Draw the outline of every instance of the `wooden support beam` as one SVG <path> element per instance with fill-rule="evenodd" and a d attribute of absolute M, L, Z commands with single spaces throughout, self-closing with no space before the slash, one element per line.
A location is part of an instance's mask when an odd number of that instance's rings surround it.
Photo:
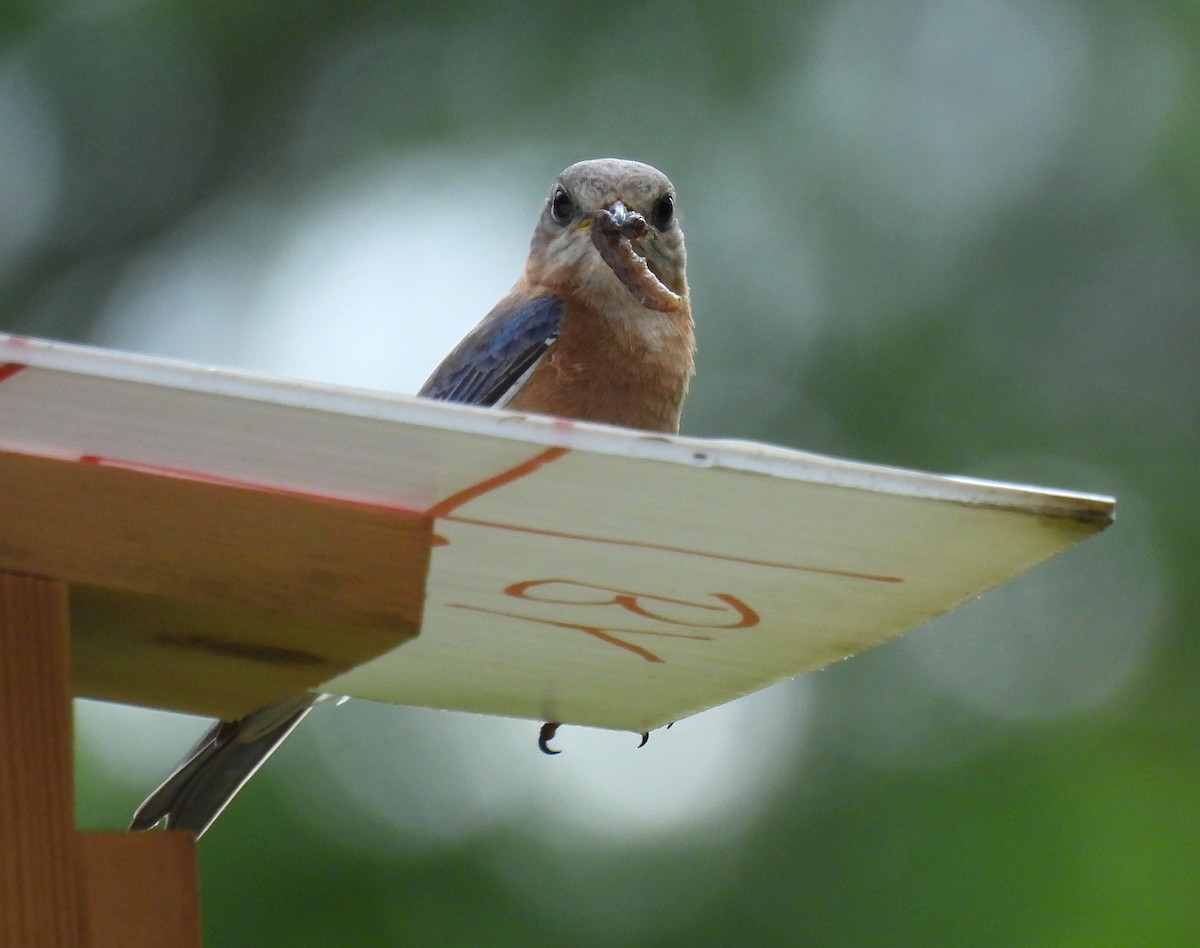
<path fill-rule="evenodd" d="M 67 588 L 61 581 L 0 572 L 0 948 L 195 948 L 200 944 L 194 837 L 181 833 L 144 834 L 80 833 L 74 827 L 72 711 Z"/>
<path fill-rule="evenodd" d="M 80 888 L 76 856 L 73 797 L 72 696 L 69 669 L 67 590 L 63 582 L 0 573 L 0 944 L 6 948 L 74 948 L 82 945 Z"/>
<path fill-rule="evenodd" d="M 0 570 L 56 577 L 69 582 L 76 695 L 230 718 L 311 688 L 408 640 L 420 626 L 431 541 L 431 519 L 395 509 L 92 463 L 25 455 L 0 449 Z"/>
<path fill-rule="evenodd" d="M 86 948 L 197 948 L 200 944 L 200 922 L 195 837 L 184 832 L 106 833 L 79 833 L 81 880 Z"/>

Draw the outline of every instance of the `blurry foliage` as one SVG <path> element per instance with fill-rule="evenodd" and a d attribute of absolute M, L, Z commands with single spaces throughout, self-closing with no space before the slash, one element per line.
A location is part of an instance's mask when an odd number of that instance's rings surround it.
<path fill-rule="evenodd" d="M 1200 850 L 1200 586 L 1193 581 L 1200 558 L 1200 176 L 1200 7 L 1171 3 L 1038 5 L 1031 0 L 727 4 L 553 4 L 87 0 L 54 4 L 0 2 L 0 329 L 74 340 L 101 339 L 115 288 L 137 261 L 205 209 L 227 200 L 297 203 L 330 175 L 369 159 L 448 154 L 484 170 L 494 154 L 528 156 L 516 195 L 536 194 L 567 162 L 612 153 L 654 162 L 672 175 L 681 193 L 700 343 L 699 371 L 684 427 L 696 435 L 762 439 L 865 460 L 1119 494 L 1122 520 L 1046 580 L 1023 578 L 987 612 L 958 615 L 814 677 L 815 705 L 805 718 L 759 720 L 756 731 L 804 729 L 808 750 L 733 838 L 710 829 L 623 845 L 548 837 L 530 820 L 496 824 L 443 847 L 382 855 L 316 837 L 279 806 L 270 771 L 254 782 L 202 846 L 207 944 L 811 944 L 1178 945 L 1194 938 Z M 81 819 L 114 826 L 138 795 L 83 756 Z M 447 201 L 443 214 L 462 223 L 456 254 L 468 272 L 472 237 L 489 207 Z M 994 670 L 1007 710 L 974 703 L 965 681 Z M 1106 690 L 1092 701 L 1053 694 L 1053 681 L 1096 678 Z M 955 664 L 931 675 L 928 657 L 968 642 Z M 1102 584 L 1129 608 L 1095 605 Z M 1031 697 L 1021 690 L 1033 670 L 1048 692 Z M 1040 653 L 1019 637 L 1024 624 L 1038 629 Z"/>

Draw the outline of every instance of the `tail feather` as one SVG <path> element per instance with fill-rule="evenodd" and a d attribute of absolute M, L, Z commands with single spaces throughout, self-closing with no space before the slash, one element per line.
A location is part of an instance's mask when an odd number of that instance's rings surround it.
<path fill-rule="evenodd" d="M 164 822 L 166 828 L 192 831 L 199 837 L 206 831 L 241 788 L 323 696 L 311 693 L 291 697 L 234 721 L 218 721 L 200 740 L 170 775 L 137 809 L 130 825 L 131 830 L 148 830 Z"/>

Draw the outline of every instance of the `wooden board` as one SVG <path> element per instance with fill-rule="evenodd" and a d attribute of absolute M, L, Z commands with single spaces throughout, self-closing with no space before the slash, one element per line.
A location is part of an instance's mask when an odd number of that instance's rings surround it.
<path fill-rule="evenodd" d="M 163 706 L 214 716 L 237 716 L 292 693 L 306 689 L 413 636 L 419 628 L 430 539 L 430 518 L 365 505 L 341 503 L 112 465 L 88 457 L 75 461 L 0 451 L 0 491 L 5 503 L 0 536 L 0 569 L 62 579 L 72 584 L 74 683 L 79 692 L 90 697 Z"/>
<path fill-rule="evenodd" d="M 0 573 L 0 945 L 33 948 L 74 948 L 79 945 L 81 896 L 74 826 L 71 711 L 69 680 L 66 589 L 62 583 Z"/>
<path fill-rule="evenodd" d="M 69 649 L 67 590 L 64 582 L 0 572 L 0 945 L 24 948 L 193 948 L 200 943 L 194 834 L 176 832 L 144 834 L 78 832 L 74 826 L 72 714 Z"/>
<path fill-rule="evenodd" d="M 645 730 L 868 647 L 959 604 L 1107 525 L 1114 509 L 1110 498 L 947 477 L 832 459 L 763 445 L 670 437 L 252 375 L 0 335 L 0 492 L 28 498 L 34 512 L 0 524 L 0 566 L 21 569 L 19 553 L 36 547 L 41 560 L 23 562 L 73 581 L 78 677 L 86 693 L 188 710 L 243 709 L 291 689 L 313 687 L 384 701 Z"/>

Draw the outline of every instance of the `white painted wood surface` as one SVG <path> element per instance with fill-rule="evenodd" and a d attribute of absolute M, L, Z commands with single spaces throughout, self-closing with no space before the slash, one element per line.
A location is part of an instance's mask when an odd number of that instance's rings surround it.
<path fill-rule="evenodd" d="M 420 636 L 323 684 L 330 691 L 368 699 L 644 731 L 869 647 L 937 616 L 1108 525 L 1114 506 L 1110 498 L 929 474 L 839 460 L 757 444 L 673 437 L 285 380 L 0 334 L 0 449 L 308 497 L 370 505 L 433 518 L 435 539 Z"/>

